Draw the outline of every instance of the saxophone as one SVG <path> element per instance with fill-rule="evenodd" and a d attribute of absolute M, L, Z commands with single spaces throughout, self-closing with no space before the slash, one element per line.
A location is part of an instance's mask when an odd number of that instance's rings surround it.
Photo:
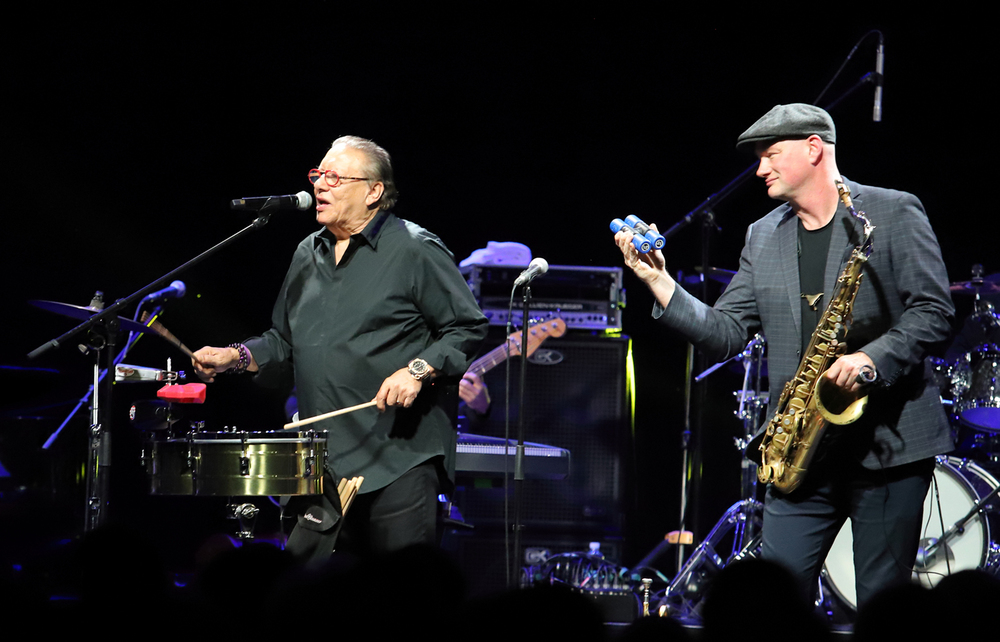
<path fill-rule="evenodd" d="M 848 188 L 838 179 L 836 185 L 840 197 L 851 216 L 864 224 L 863 240 L 853 251 L 849 260 L 837 281 L 834 293 L 817 326 L 795 375 L 785 386 L 759 448 L 761 452 L 761 465 L 758 470 L 758 479 L 763 483 L 771 483 L 782 493 L 789 493 L 800 485 L 814 456 L 828 424 L 845 425 L 856 421 L 863 413 L 867 404 L 867 396 L 847 393 L 822 375 L 846 350 L 845 338 L 850 324 L 852 308 L 863 276 L 862 269 L 872 251 L 871 235 L 874 227 L 864 213 L 855 211 Z"/>

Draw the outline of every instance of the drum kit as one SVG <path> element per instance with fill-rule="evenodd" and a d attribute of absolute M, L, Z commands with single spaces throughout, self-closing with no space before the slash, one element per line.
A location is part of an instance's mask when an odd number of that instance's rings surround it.
<path fill-rule="evenodd" d="M 952 294 L 974 296 L 973 308 L 944 358 L 927 357 L 926 364 L 931 380 L 939 387 L 943 406 L 947 409 L 957 448 L 952 454 L 937 457 L 931 485 L 924 502 L 920 542 L 912 579 L 930 589 L 943 578 L 962 570 L 976 569 L 1000 575 L 1000 381 L 1000 316 L 989 299 L 1000 299 L 1000 274 L 983 278 L 981 266 L 976 265 L 972 281 L 951 283 Z M 724 565 L 759 554 L 762 505 L 757 499 L 756 474 L 744 470 L 741 500 L 732 506 L 688 558 L 665 591 L 662 604 L 672 616 L 697 618 L 706 585 Z M 818 606 L 851 613 L 857 608 L 851 527 L 847 522 L 839 533 L 825 561 L 820 580 Z M 734 440 L 742 451 L 760 422 L 768 401 L 761 393 L 760 376 L 766 376 L 766 360 L 761 349 L 766 340 L 758 334 L 734 360 L 744 365 L 744 388 L 736 394 L 740 405 L 738 413 L 747 434 Z M 695 380 L 706 377 L 725 363 L 708 369 Z M 744 468 L 755 468 L 744 458 Z"/>

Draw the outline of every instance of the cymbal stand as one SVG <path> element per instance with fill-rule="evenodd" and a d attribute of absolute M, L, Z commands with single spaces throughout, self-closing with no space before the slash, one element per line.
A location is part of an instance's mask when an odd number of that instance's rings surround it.
<path fill-rule="evenodd" d="M 698 545 L 664 592 L 663 602 L 671 615 L 682 617 L 697 616 L 704 590 L 713 577 L 729 563 L 758 555 L 762 517 L 762 506 L 756 499 L 756 464 L 742 457 L 741 493 L 743 498 L 730 507 L 702 543 Z M 763 378 L 763 358 L 766 342 L 763 335 L 757 334 L 742 352 L 732 359 L 742 361 L 744 366 L 743 390 L 735 393 L 740 403 L 736 413 L 743 421 L 745 431 L 743 436 L 734 439 L 735 445 L 744 452 L 760 422 L 768 395 L 761 393 L 761 382 Z M 705 370 L 694 381 L 699 381 L 719 368 L 724 362 Z M 724 543 L 732 538 L 730 552 L 724 556 L 719 553 Z"/>
<path fill-rule="evenodd" d="M 42 445 L 42 450 L 47 450 L 51 448 L 65 427 L 72 419 L 83 405 L 88 403 L 97 388 L 96 382 L 90 386 L 85 394 L 77 403 L 57 428 Z M 112 362 L 115 367 L 122 362 L 130 350 L 138 341 L 143 335 L 140 333 L 130 332 L 129 337 L 126 344 Z M 108 370 L 102 370 L 99 375 L 97 382 L 101 381 L 108 374 Z M 154 307 L 153 316 L 156 316 L 163 307 L 158 305 Z M 138 318 L 138 308 L 136 314 L 133 318 L 133 322 Z M 139 308 L 143 307 L 141 302 Z M 102 295 L 99 291 L 97 294 Z"/>
<path fill-rule="evenodd" d="M 762 393 L 763 366 L 766 338 L 758 332 L 741 354 L 744 367 L 744 378 L 742 391 L 735 393 L 739 400 L 739 407 L 736 414 L 743 421 L 744 431 L 742 436 L 734 438 L 734 443 L 741 452 L 745 452 L 757 429 L 761 425 L 768 400 L 767 392 Z M 756 499 L 757 493 L 757 464 L 745 455 L 741 460 L 741 495 L 745 509 L 759 514 L 761 508 Z M 745 518 L 737 529 L 737 541 L 734 546 L 741 548 L 757 536 L 756 527 L 758 520 L 753 519 L 751 515 L 745 514 Z"/>

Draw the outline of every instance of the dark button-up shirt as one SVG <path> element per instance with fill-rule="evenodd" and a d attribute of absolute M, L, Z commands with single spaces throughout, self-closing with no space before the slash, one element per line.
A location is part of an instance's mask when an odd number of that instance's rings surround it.
<path fill-rule="evenodd" d="M 450 478 L 454 472 L 455 433 L 447 413 L 436 404 L 438 390 L 448 377 L 461 377 L 485 337 L 488 324 L 455 264 L 454 258 L 437 236 L 388 212 L 379 212 L 361 233 L 353 235 L 339 265 L 334 256 L 335 239 L 325 228 L 309 236 L 298 246 L 273 311 L 271 331 L 246 342 L 264 377 L 292 363 L 301 419 L 373 400 L 384 379 L 415 358 L 422 357 L 445 378 L 424 385 L 416 402 L 410 409 L 390 408 L 383 413 L 372 407 L 319 422 L 309 427 L 328 431 L 328 467 L 336 478 L 364 475 L 363 493 L 384 487 L 415 466 L 439 456 Z"/>

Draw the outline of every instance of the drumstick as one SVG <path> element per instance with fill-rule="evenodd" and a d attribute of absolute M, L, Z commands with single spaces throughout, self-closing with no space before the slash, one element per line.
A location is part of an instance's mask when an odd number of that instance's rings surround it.
<path fill-rule="evenodd" d="M 342 478 L 341 482 L 338 487 L 338 494 L 341 504 L 342 512 L 345 505 L 346 499 L 349 494 L 349 487 L 354 485 L 354 477 L 350 481 L 346 478 Z"/>
<path fill-rule="evenodd" d="M 147 324 L 148 327 L 163 338 L 177 347 L 187 356 L 200 363 L 191 350 L 186 347 L 180 340 L 162 325 L 159 321 L 153 320 L 147 323 L 149 316 L 149 312 L 143 312 L 141 319 L 142 323 Z"/>
<path fill-rule="evenodd" d="M 358 493 L 361 485 L 364 479 L 363 475 L 356 478 L 356 481 L 350 489 L 350 493 L 347 499 L 344 510 L 345 515 L 348 508 L 352 505 L 353 501 Z"/>
<path fill-rule="evenodd" d="M 345 515 L 358 492 L 358 490 L 364 479 L 363 475 L 351 479 L 346 485 L 344 491 L 340 495 L 342 511 L 342 514 Z"/>
<path fill-rule="evenodd" d="M 302 420 L 285 424 L 284 429 L 294 428 L 316 422 L 339 415 L 345 414 L 369 407 L 373 406 L 377 403 L 373 399 L 372 401 L 335 411 L 316 416 Z"/>

